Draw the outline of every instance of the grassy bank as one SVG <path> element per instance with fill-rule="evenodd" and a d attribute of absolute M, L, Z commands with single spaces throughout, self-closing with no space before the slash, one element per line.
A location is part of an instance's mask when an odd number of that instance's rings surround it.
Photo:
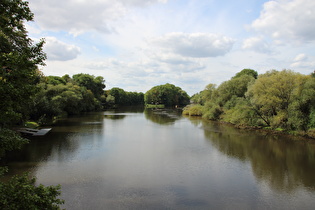
<path fill-rule="evenodd" d="M 152 104 L 146 104 L 145 107 L 148 108 L 165 108 L 165 105 L 163 104 L 156 104 L 158 105 Z"/>

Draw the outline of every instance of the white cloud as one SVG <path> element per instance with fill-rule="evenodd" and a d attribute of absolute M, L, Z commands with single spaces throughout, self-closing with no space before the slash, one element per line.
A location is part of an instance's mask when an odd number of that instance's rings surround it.
<path fill-rule="evenodd" d="M 165 3 L 169 0 L 117 0 L 125 4 L 135 6 L 146 6 L 150 4 L 158 2 Z"/>
<path fill-rule="evenodd" d="M 315 65 L 315 62 L 313 61 L 309 61 L 309 59 L 307 55 L 303 53 L 300 53 L 302 54 L 298 54 L 293 60 L 293 62 L 290 66 L 290 67 L 297 68 L 304 68 L 308 70 L 309 71 L 313 69 L 314 69 Z"/>
<path fill-rule="evenodd" d="M 297 61 L 295 62 L 299 61 L 303 61 L 307 60 L 307 56 L 303 53 L 299 54 L 294 58 L 294 61 Z"/>
<path fill-rule="evenodd" d="M 290 39 L 295 40 L 300 42 L 311 41 L 315 41 L 315 29 L 314 25 L 315 19 L 315 0 L 273 0 L 265 3 L 262 11 L 259 18 L 252 23 L 251 27 L 258 32 L 265 34 L 272 37 L 275 41 L 279 42 L 283 39 Z"/>
<path fill-rule="evenodd" d="M 69 60 L 75 59 L 80 53 L 80 48 L 74 45 L 70 45 L 65 43 L 58 40 L 54 37 L 46 37 L 45 40 L 46 42 L 44 46 L 44 52 L 46 52 L 48 60 L 66 61 Z"/>
<path fill-rule="evenodd" d="M 84 64 L 85 67 L 91 69 L 99 70 L 108 69 L 115 69 L 120 68 L 125 65 L 124 62 L 118 60 L 113 58 L 110 58 L 103 61 L 91 62 L 89 62 Z"/>
<path fill-rule="evenodd" d="M 245 40 L 244 40 L 242 48 L 245 49 L 247 49 L 262 53 L 270 53 L 271 51 L 269 44 L 265 41 L 264 41 L 262 37 L 252 37 Z"/>
<path fill-rule="evenodd" d="M 206 68 L 205 67 L 205 65 L 197 59 L 196 58 L 184 57 L 180 55 L 168 53 L 157 53 L 153 55 L 149 58 L 154 62 L 158 62 L 160 66 L 164 66 L 164 69 L 167 69 L 168 72 L 174 71 L 181 72 L 192 72 Z"/>
<path fill-rule="evenodd" d="M 96 31 L 106 33 L 115 32 L 115 21 L 126 15 L 130 7 L 141 7 L 158 2 L 165 2 L 168 0 L 114 0 L 116 1 L 108 0 L 55 0 L 51 1 L 35 0 L 29 0 L 31 10 L 35 13 L 35 20 L 43 29 L 57 31 L 63 30 L 75 35 L 83 33 L 87 31 Z"/>
<path fill-rule="evenodd" d="M 231 38 L 215 34 L 205 33 L 170 33 L 163 36 L 151 40 L 152 43 L 168 52 L 177 54 L 185 57 L 200 58 L 221 56 L 224 55 L 230 51 L 235 41 Z"/>

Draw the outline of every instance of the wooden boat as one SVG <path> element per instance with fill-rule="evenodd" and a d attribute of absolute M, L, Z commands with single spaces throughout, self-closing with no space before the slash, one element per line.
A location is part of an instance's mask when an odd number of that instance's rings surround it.
<path fill-rule="evenodd" d="M 16 131 L 20 132 L 20 133 L 25 135 L 36 136 L 42 136 L 47 134 L 52 128 L 37 129 L 25 128 L 21 128 Z"/>

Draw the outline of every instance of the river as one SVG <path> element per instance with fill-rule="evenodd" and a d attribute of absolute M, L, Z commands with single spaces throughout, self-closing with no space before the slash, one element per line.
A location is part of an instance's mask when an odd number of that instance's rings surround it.
<path fill-rule="evenodd" d="M 66 201 L 62 207 L 68 209 L 222 209 L 315 209 L 315 141 L 296 140 L 284 135 L 274 135 L 253 131 L 239 130 L 231 126 L 194 118 L 183 117 L 178 110 L 121 109 L 112 111 L 99 112 L 70 117 L 59 121 L 46 136 L 33 138 L 21 151 L 11 154 L 8 163 L 10 170 L 9 176 L 27 171 L 37 177 L 37 182 L 47 185 L 61 184 L 62 198 Z"/>

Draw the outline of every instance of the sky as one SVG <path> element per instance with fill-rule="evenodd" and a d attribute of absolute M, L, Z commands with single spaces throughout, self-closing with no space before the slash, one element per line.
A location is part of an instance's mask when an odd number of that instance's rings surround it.
<path fill-rule="evenodd" d="M 204 89 L 207 84 L 212 83 L 218 85 L 230 79 L 238 72 L 246 68 L 255 69 L 260 75 L 272 69 L 278 70 L 289 69 L 307 75 L 315 71 L 315 0 L 176 0 L 28 0 L 30 9 L 34 14 L 34 21 L 25 24 L 31 38 L 36 42 L 42 38 L 46 40 L 44 50 L 47 55 L 46 65 L 40 68 L 46 76 L 52 75 L 59 76 L 83 73 L 104 77 L 107 90 L 116 87 L 129 91 L 145 92 L 155 86 L 170 83 L 180 87 L 191 95 Z"/>

